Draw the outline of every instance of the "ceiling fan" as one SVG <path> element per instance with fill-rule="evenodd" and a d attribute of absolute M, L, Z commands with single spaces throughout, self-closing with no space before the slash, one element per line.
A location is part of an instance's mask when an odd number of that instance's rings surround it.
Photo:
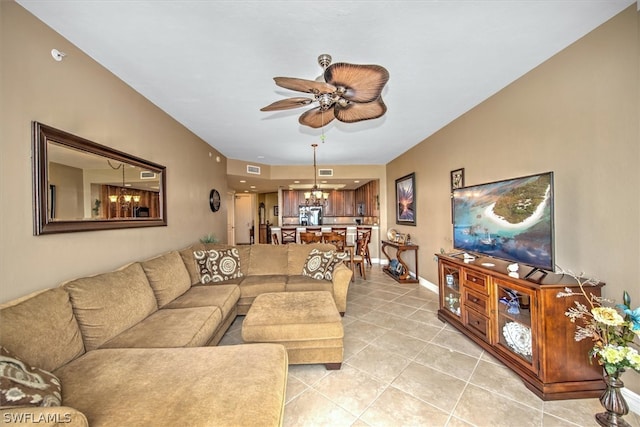
<path fill-rule="evenodd" d="M 314 98 L 300 97 L 295 97 L 277 101 L 261 109 L 261 111 L 273 111 L 297 108 L 317 102 L 319 106 L 307 111 L 300 116 L 299 123 L 313 128 L 320 128 L 335 119 L 344 122 L 349 123 L 378 118 L 385 114 L 387 108 L 382 99 L 381 92 L 389 78 L 389 73 L 384 67 L 377 65 L 362 65 L 343 63 L 336 63 L 330 66 L 332 58 L 327 54 L 323 54 L 318 57 L 318 62 L 325 72 L 317 80 L 309 80 L 286 77 L 274 77 L 275 82 L 278 86 L 292 90 L 312 94 Z"/>

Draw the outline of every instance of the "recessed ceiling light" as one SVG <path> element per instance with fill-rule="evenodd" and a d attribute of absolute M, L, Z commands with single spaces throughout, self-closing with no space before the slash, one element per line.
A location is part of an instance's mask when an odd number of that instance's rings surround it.
<path fill-rule="evenodd" d="M 255 189 L 257 187 L 253 185 L 250 186 L 251 189 Z"/>
<path fill-rule="evenodd" d="M 241 180 L 238 182 L 242 183 L 246 183 L 246 180 Z"/>
<path fill-rule="evenodd" d="M 293 182 L 296 184 L 299 184 L 300 182 L 301 181 L 297 180 Z"/>
<path fill-rule="evenodd" d="M 361 181 L 359 180 L 354 180 L 354 183 L 358 183 Z"/>
<path fill-rule="evenodd" d="M 245 193 L 248 193 L 250 191 L 248 190 L 244 190 Z"/>

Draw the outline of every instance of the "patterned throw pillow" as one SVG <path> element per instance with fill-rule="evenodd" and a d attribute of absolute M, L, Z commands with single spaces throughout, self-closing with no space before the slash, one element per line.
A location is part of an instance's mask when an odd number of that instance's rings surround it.
<path fill-rule="evenodd" d="M 205 284 L 212 282 L 220 282 L 244 276 L 240 270 L 240 256 L 236 247 L 223 250 L 208 250 L 194 251 L 194 255 L 200 276 L 200 283 Z"/>
<path fill-rule="evenodd" d="M 331 263 L 326 267 L 324 278 L 329 281 L 333 280 L 333 272 L 335 268 L 339 263 L 344 261 L 349 258 L 347 253 L 343 252 L 335 252 Z"/>
<path fill-rule="evenodd" d="M 302 274 L 319 280 L 325 279 L 325 274 L 329 266 L 333 261 L 335 251 L 330 251 L 324 252 L 317 249 L 312 249 L 307 258 L 303 267 Z"/>
<path fill-rule="evenodd" d="M 35 367 L 29 367 L 23 362 L 16 358 L 5 348 L 0 346 L 0 406 L 61 406 L 61 386 L 60 382 L 56 376 L 49 372 Z"/>

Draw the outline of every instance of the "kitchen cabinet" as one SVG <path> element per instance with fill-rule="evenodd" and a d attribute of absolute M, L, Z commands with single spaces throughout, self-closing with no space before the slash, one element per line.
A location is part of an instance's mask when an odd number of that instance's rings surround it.
<path fill-rule="evenodd" d="M 355 208 L 357 216 L 378 216 L 379 211 L 378 202 L 378 180 L 373 180 L 355 190 Z"/>

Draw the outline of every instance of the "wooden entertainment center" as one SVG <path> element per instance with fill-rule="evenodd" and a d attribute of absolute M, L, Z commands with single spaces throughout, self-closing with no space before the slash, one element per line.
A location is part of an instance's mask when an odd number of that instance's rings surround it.
<path fill-rule="evenodd" d="M 588 354 L 592 344 L 588 339 L 576 343 L 574 338 L 575 326 L 564 314 L 569 307 L 574 305 L 575 297 L 558 298 L 557 293 L 567 287 L 580 291 L 573 277 L 551 273 L 534 272 L 527 280 L 523 279 L 533 268 L 520 265 L 518 273 L 508 274 L 508 262 L 492 258 L 479 257 L 466 260 L 461 255 L 455 256 L 437 254 L 439 271 L 439 289 L 440 299 L 438 318 L 452 325 L 521 377 L 527 387 L 543 400 L 555 400 L 594 397 L 598 397 L 603 389 L 602 370 L 595 362 L 591 365 Z M 587 291 L 599 296 L 602 284 L 594 287 L 590 286 Z"/>

